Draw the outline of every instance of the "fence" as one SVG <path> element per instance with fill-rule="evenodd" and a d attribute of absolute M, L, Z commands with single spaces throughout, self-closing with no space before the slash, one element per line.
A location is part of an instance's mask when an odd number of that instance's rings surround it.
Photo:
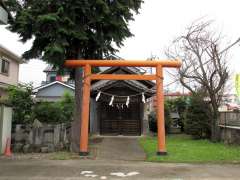
<path fill-rule="evenodd" d="M 220 112 L 220 116 L 219 123 L 220 126 L 233 126 L 240 127 L 240 112 Z"/>
<path fill-rule="evenodd" d="M 219 126 L 220 128 L 220 136 L 221 140 L 228 144 L 240 144 L 240 112 L 220 112 Z"/>

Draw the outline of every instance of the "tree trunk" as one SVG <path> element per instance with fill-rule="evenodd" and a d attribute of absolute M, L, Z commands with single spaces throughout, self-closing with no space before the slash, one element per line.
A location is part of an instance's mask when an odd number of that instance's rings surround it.
<path fill-rule="evenodd" d="M 80 138 L 81 116 L 82 92 L 82 80 L 83 72 L 82 68 L 76 68 L 75 71 L 75 106 L 74 117 L 74 121 L 72 122 L 71 131 L 71 144 L 70 151 L 78 153 L 80 150 Z M 80 57 L 77 58 L 80 59 Z"/>
<path fill-rule="evenodd" d="M 218 112 L 218 107 L 216 106 L 214 107 L 213 108 L 213 115 L 211 125 L 211 141 L 214 142 L 218 142 L 219 140 L 219 136 L 218 131 L 219 133 L 218 128 L 219 130 L 218 125 L 218 117 L 219 119 Z"/>

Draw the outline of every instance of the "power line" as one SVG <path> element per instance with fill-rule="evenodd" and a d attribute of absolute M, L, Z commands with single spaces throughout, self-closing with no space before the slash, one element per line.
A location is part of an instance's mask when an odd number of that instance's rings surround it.
<path fill-rule="evenodd" d="M 166 72 L 170 75 L 174 77 L 175 77 L 177 76 L 169 71 L 170 70 L 165 69 Z"/>
<path fill-rule="evenodd" d="M 177 82 L 179 80 L 176 80 L 172 82 L 167 84 L 168 85 L 164 85 L 164 87 L 167 87 Z"/>

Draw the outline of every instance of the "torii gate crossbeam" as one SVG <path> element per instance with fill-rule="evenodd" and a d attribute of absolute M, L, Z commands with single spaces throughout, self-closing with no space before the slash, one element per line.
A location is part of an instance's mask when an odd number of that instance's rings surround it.
<path fill-rule="evenodd" d="M 156 85 L 157 107 L 157 128 L 158 126 L 157 137 L 158 141 L 157 152 L 158 155 L 166 155 L 167 153 L 165 143 L 165 134 L 164 111 L 164 103 L 163 80 L 163 67 L 176 68 L 180 68 L 181 64 L 181 60 L 157 60 L 153 61 L 127 60 L 68 60 L 65 62 L 65 66 L 71 68 L 84 67 L 84 75 L 83 79 L 84 79 L 83 87 L 82 112 L 81 118 L 80 151 L 79 155 L 88 155 L 89 151 L 88 150 L 88 139 L 89 131 L 88 133 L 89 121 L 89 112 L 90 96 L 90 92 L 91 80 L 98 80 L 102 79 L 111 80 L 156 80 Z M 111 67 L 114 66 L 137 67 L 152 67 L 156 68 L 156 75 L 134 75 L 112 74 L 91 74 L 91 67 Z"/>

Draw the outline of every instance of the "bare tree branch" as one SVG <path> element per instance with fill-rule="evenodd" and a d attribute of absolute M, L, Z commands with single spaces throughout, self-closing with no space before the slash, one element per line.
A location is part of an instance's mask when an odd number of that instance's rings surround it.
<path fill-rule="evenodd" d="M 218 107 L 219 107 L 226 83 L 229 77 L 229 73 L 226 61 L 226 57 L 218 50 L 221 40 L 221 36 L 212 31 L 210 27 L 213 21 L 207 21 L 205 22 L 195 22 L 187 28 L 186 34 L 182 35 L 178 38 L 174 40 L 172 45 L 171 45 L 166 53 L 167 56 L 171 58 L 180 58 L 183 62 L 182 66 L 178 72 L 178 77 L 181 84 L 186 88 L 193 93 L 197 93 L 201 89 L 210 100 L 210 104 L 212 108 L 213 115 L 212 130 L 213 136 L 215 136 L 215 129 L 217 120 L 218 112 Z"/>

